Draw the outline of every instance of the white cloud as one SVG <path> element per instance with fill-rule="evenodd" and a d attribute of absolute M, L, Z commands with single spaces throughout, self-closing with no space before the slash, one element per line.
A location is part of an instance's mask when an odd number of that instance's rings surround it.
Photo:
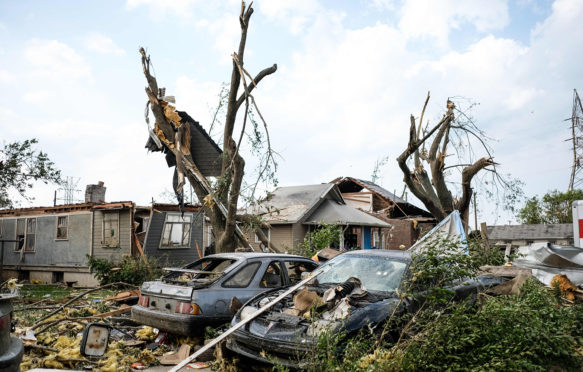
<path fill-rule="evenodd" d="M 97 32 L 93 32 L 85 38 L 85 47 L 90 50 L 95 51 L 102 54 L 107 54 L 122 55 L 126 53 L 123 49 L 116 45 L 114 41 L 106 36 Z"/>
<path fill-rule="evenodd" d="M 6 84 L 10 84 L 15 82 L 16 80 L 15 76 L 13 74 L 6 70 L 0 70 L 0 82 Z"/>
<path fill-rule="evenodd" d="M 478 0 L 468 0 L 464 1 L 446 0 L 439 1 L 431 0 L 406 0 L 401 10 L 402 16 L 400 20 L 399 27 L 407 38 L 434 38 L 440 47 L 445 48 L 449 45 L 448 40 L 451 29 L 458 29 L 465 23 L 473 25 L 477 31 L 484 32 L 503 29 L 510 21 L 507 0 L 491 0 L 486 2 Z"/>
<path fill-rule="evenodd" d="M 50 99 L 53 93 L 50 92 L 46 90 L 35 90 L 37 91 L 33 91 L 25 93 L 22 98 L 24 102 L 34 104 L 42 104 L 46 102 Z"/>
<path fill-rule="evenodd" d="M 264 15 L 269 19 L 287 24 L 292 34 L 298 35 L 312 22 L 315 16 L 323 10 L 318 2 L 313 0 L 298 0 L 294 1 L 282 0 L 271 0 L 269 1 L 263 1 L 259 3 L 259 8 Z"/>
<path fill-rule="evenodd" d="M 55 40 L 47 40 L 33 39 L 26 43 L 26 47 L 24 53 L 26 61 L 32 66 L 31 74 L 33 78 L 40 77 L 56 80 L 69 81 L 75 79 L 91 79 L 91 68 L 84 58 L 73 49 L 65 44 Z"/>
<path fill-rule="evenodd" d="M 220 56 L 219 61 L 222 65 L 226 65 L 230 64 L 232 60 L 231 55 L 237 51 L 240 37 L 240 27 L 238 21 L 238 15 L 228 12 L 212 22 L 205 20 L 198 21 L 195 27 L 207 29 L 209 33 L 215 37 L 213 48 L 218 52 L 216 53 Z"/>
<path fill-rule="evenodd" d="M 143 6 L 149 8 L 149 12 L 152 18 L 156 19 L 160 19 L 169 14 L 183 18 L 190 18 L 192 15 L 192 8 L 199 0 L 127 0 L 126 6 L 129 10 Z"/>

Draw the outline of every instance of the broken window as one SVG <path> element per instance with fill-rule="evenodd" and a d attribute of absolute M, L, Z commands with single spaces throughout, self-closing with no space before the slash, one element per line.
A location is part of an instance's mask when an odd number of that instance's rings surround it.
<path fill-rule="evenodd" d="M 18 218 L 17 221 L 16 231 L 16 235 L 15 239 L 19 242 L 15 245 L 15 251 L 21 251 L 24 247 L 25 236 L 26 220 L 25 218 Z"/>
<path fill-rule="evenodd" d="M 104 212 L 103 217 L 103 238 L 102 245 L 108 247 L 119 247 L 119 212 Z"/>
<path fill-rule="evenodd" d="M 25 252 L 34 252 L 35 250 L 36 232 L 36 218 L 27 218 L 26 221 L 26 231 L 25 246 L 24 248 Z"/>
<path fill-rule="evenodd" d="M 229 279 L 223 283 L 223 287 L 238 288 L 246 288 L 251 282 L 254 277 L 256 272 L 261 263 L 257 262 L 253 263 L 247 265 L 240 270 Z"/>
<path fill-rule="evenodd" d="M 282 278 L 282 271 L 279 262 L 273 262 L 269 264 L 269 265 L 260 283 L 260 286 L 266 288 L 274 288 L 279 287 L 283 285 Z"/>
<path fill-rule="evenodd" d="M 182 217 L 178 214 L 173 214 L 167 213 L 160 245 L 161 248 L 184 248 L 189 247 L 192 219 L 192 215 L 185 215 Z"/>
<path fill-rule="evenodd" d="M 57 216 L 56 237 L 56 239 L 60 240 L 64 240 L 68 239 L 68 216 Z"/>
<path fill-rule="evenodd" d="M 301 280 L 301 276 L 303 272 L 311 272 L 319 265 L 315 264 L 307 263 L 304 261 L 285 261 L 284 263 L 287 271 L 290 282 L 290 284 L 295 284 Z"/>

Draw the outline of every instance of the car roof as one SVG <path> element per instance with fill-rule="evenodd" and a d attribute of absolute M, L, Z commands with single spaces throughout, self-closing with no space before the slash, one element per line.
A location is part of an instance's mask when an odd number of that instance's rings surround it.
<path fill-rule="evenodd" d="M 278 258 L 287 259 L 291 258 L 296 259 L 303 259 L 310 260 L 310 259 L 302 256 L 280 253 L 273 253 L 251 252 L 234 252 L 230 253 L 221 253 L 205 256 L 202 258 L 218 258 L 235 259 L 240 260 L 238 259 L 261 258 Z"/>
<path fill-rule="evenodd" d="M 348 251 L 342 255 L 357 256 L 375 257 L 390 258 L 397 258 L 410 261 L 411 259 L 411 253 L 408 251 L 395 250 L 377 249 L 368 249 L 364 250 Z"/>

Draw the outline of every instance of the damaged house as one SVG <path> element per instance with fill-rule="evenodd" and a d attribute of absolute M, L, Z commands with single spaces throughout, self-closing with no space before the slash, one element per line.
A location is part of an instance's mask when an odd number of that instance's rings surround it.
<path fill-rule="evenodd" d="M 202 250 L 204 216 L 200 214 L 198 207 L 185 205 L 183 218 L 178 205 L 166 204 L 154 204 L 150 207 L 138 207 L 132 201 L 118 202 L 105 202 L 105 187 L 100 183 L 96 185 L 88 185 L 84 203 L 16 209 L 0 210 L 0 243 L 2 247 L 0 258 L 0 271 L 3 280 L 14 277 L 24 280 L 36 280 L 46 283 L 64 282 L 79 286 L 93 286 L 99 284 L 91 273 L 87 261 L 87 256 L 119 261 L 125 256 L 145 254 L 158 258 L 161 263 L 179 264 L 192 261 L 199 257 L 197 245 Z"/>
<path fill-rule="evenodd" d="M 144 233 L 143 248 L 144 253 L 149 257 L 155 257 L 164 265 L 180 266 L 193 261 L 203 256 L 205 247 L 203 243 L 206 240 L 203 232 L 209 230 L 203 228 L 205 221 L 203 212 L 198 206 L 184 205 L 182 214 L 178 205 L 174 204 L 167 204 L 155 203 L 149 208 L 148 227 Z"/>
<path fill-rule="evenodd" d="M 135 253 L 133 218 L 134 204 L 130 202 L 104 203 L 105 188 L 102 183 L 95 185 L 88 185 L 84 203 L 15 209 L 0 210 L 0 225 L 3 250 L 1 260 L 2 279 L 16 277 L 22 280 L 37 280 L 44 283 L 65 282 L 82 286 L 92 286 L 98 283 L 90 272 L 87 262 L 87 255 L 98 258 L 121 259 L 123 255 L 130 255 Z"/>
<path fill-rule="evenodd" d="M 257 206 L 249 209 L 248 213 L 257 214 L 272 227 L 263 231 L 275 250 L 294 252 L 297 245 L 303 241 L 306 234 L 324 224 L 336 224 L 342 227 L 343 233 L 340 238 L 340 246 L 347 249 L 355 249 L 362 248 L 367 249 L 376 247 L 371 234 L 373 228 L 389 228 L 390 224 L 346 204 L 337 186 L 332 183 L 323 184 L 283 187 L 279 187 Z M 257 236 L 251 234 L 250 242 L 255 249 L 263 248 Z"/>
<path fill-rule="evenodd" d="M 402 246 L 409 248 L 426 232 L 430 230 L 435 226 L 436 222 L 432 215 L 425 210 L 414 205 L 372 182 L 351 177 L 338 177 L 330 182 L 337 185 L 346 203 L 390 224 L 392 228 L 376 228 L 372 230 L 373 243 L 377 248 L 386 249 L 398 249 Z M 358 231 L 354 232 L 359 240 Z"/>

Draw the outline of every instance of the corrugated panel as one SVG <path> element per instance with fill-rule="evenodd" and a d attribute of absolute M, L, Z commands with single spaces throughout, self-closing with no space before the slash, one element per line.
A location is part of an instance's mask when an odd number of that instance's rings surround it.
<path fill-rule="evenodd" d="M 555 224 L 551 225 L 543 224 L 534 224 L 530 225 L 515 225 L 487 226 L 489 240 L 530 240 L 553 239 L 572 239 L 573 235 L 573 228 L 572 224 Z"/>

